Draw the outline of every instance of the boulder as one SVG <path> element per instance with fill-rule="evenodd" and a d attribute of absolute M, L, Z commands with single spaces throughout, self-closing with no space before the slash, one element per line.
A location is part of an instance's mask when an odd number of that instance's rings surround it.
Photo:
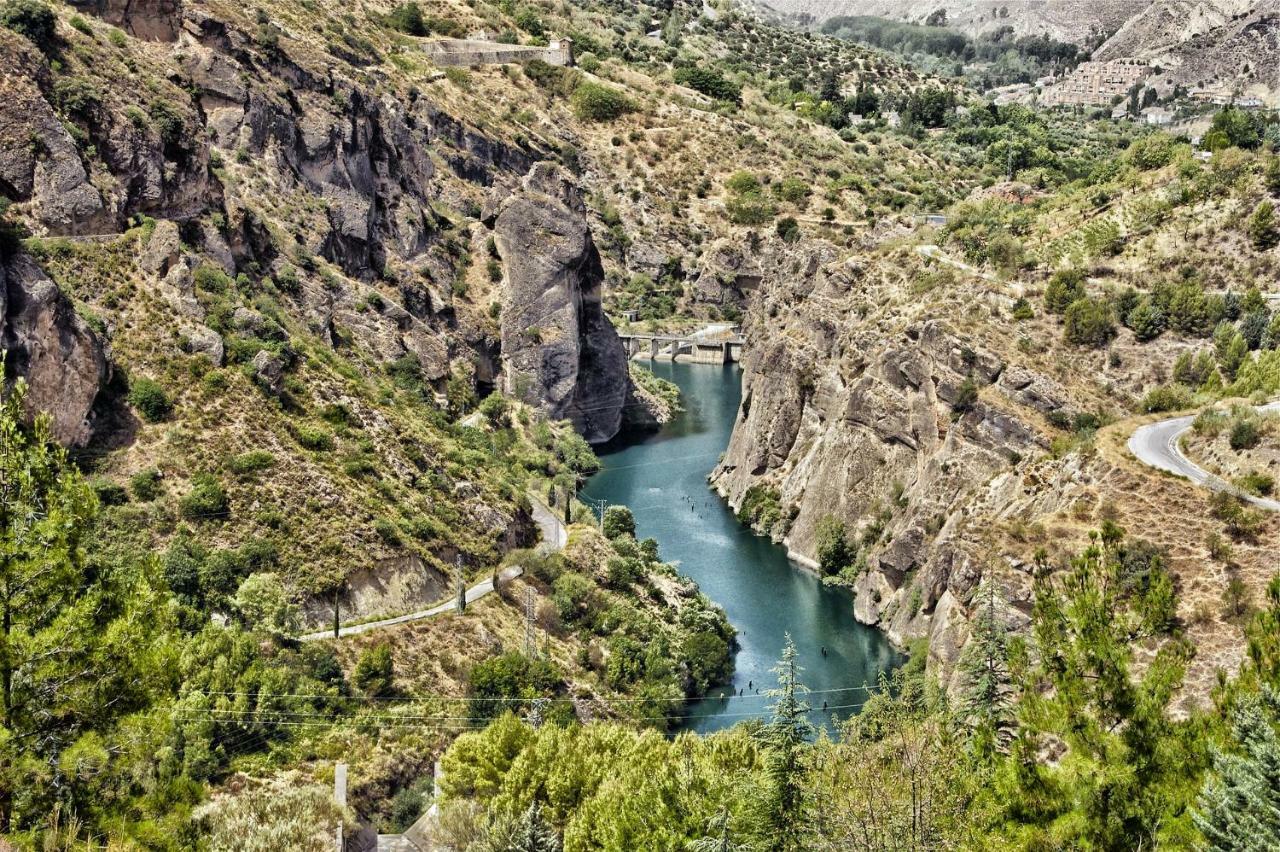
<path fill-rule="evenodd" d="M 502 203 L 494 222 L 495 242 L 506 269 L 507 300 L 502 315 L 502 353 L 506 391 L 542 408 L 553 419 L 569 419 L 590 442 L 604 442 L 619 432 L 630 383 L 626 355 L 616 332 L 602 310 L 601 289 L 604 275 L 600 257 L 590 233 L 580 190 L 563 168 L 542 162 L 531 169 L 519 190 Z"/>
<path fill-rule="evenodd" d="M 253 358 L 250 363 L 254 373 L 254 379 L 262 389 L 274 395 L 278 395 L 283 390 L 283 380 L 284 366 L 282 360 L 277 356 L 266 350 L 260 350 Z"/>

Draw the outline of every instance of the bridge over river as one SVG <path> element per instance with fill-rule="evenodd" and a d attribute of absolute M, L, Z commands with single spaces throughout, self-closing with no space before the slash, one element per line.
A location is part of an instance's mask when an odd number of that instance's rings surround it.
<path fill-rule="evenodd" d="M 724 364 L 740 361 L 744 339 L 736 327 L 725 325 L 711 325 L 693 334 L 681 335 L 627 331 L 618 334 L 630 358 L 637 359 L 682 361 L 711 364 Z"/>

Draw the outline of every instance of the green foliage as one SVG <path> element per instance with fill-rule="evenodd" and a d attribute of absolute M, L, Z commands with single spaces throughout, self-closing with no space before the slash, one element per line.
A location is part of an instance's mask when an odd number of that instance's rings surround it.
<path fill-rule="evenodd" d="M 852 567 L 857 555 L 856 545 L 851 542 L 843 521 L 831 515 L 825 515 L 818 521 L 815 537 L 815 549 L 821 573 L 825 576 L 835 576 Z"/>
<path fill-rule="evenodd" d="M 1140 405 L 1140 410 L 1146 413 L 1156 413 L 1179 410 L 1191 407 L 1193 400 L 1191 393 L 1181 385 L 1161 385 L 1148 392 L 1144 397 Z"/>
<path fill-rule="evenodd" d="M 1200 794 L 1194 820 L 1207 842 L 1204 848 L 1226 852 L 1245 850 L 1252 852 L 1280 848 L 1280 737 L 1276 734 L 1280 725 L 1280 699 L 1271 688 L 1265 686 L 1260 694 L 1246 693 L 1231 711 L 1233 750 L 1214 750 L 1211 775 L 1207 777 Z"/>
<path fill-rule="evenodd" d="M 161 484 L 162 476 L 160 472 L 154 468 L 149 468 L 138 472 L 131 477 L 129 487 L 134 498 L 142 502 L 149 502 L 157 498 L 161 492 Z"/>
<path fill-rule="evenodd" d="M 1277 226 L 1274 204 L 1270 201 L 1265 200 L 1258 203 L 1246 224 L 1246 232 L 1254 247 L 1260 251 L 1267 251 L 1275 247 L 1280 241 L 1280 230 Z"/>
<path fill-rule="evenodd" d="M 1141 342 L 1146 342 L 1154 339 L 1162 334 L 1166 327 L 1167 321 L 1163 311 L 1148 297 L 1144 297 L 1124 318 L 1125 323 L 1134 333 L 1136 339 Z"/>
<path fill-rule="evenodd" d="M 780 239 L 787 243 L 793 243 L 798 242 L 802 234 L 797 220 L 794 217 L 788 216 L 778 220 L 775 227 L 776 232 Z"/>
<path fill-rule="evenodd" d="M 367 695 L 377 698 L 388 697 L 395 695 L 393 660 L 390 647 L 386 643 L 376 645 L 362 652 L 352 673 L 352 683 Z"/>
<path fill-rule="evenodd" d="M 1241 451 L 1255 448 L 1260 440 L 1260 434 L 1257 423 L 1253 418 L 1242 418 L 1236 420 L 1233 424 L 1229 434 L 1229 444 L 1232 450 Z"/>
<path fill-rule="evenodd" d="M 251 450 L 231 458 L 228 463 L 229 470 L 238 475 L 243 476 L 269 469 L 274 466 L 276 461 L 275 457 L 271 452 L 264 450 Z"/>
<path fill-rule="evenodd" d="M 99 89 L 91 79 L 75 76 L 73 77 L 60 77 L 55 81 L 53 93 L 55 102 L 65 113 L 82 118 L 90 117 L 101 105 L 102 97 Z"/>
<path fill-rule="evenodd" d="M 1180 686 L 1191 648 L 1179 640 L 1163 644 L 1138 680 L 1131 674 L 1133 637 L 1143 624 L 1138 598 L 1123 582 L 1122 530 L 1108 526 L 1057 580 L 1044 575 L 1037 579 L 1032 623 L 1037 661 L 1026 667 L 1019 710 L 1020 728 L 998 783 L 1005 837 L 1020 846 L 1054 846 L 1131 849 L 1143 837 L 1161 845 L 1186 846 L 1195 836 L 1187 811 L 1197 775 L 1207 761 L 1207 751 L 1192 727 L 1171 721 L 1167 706 Z M 1069 750 L 1055 766 L 1046 766 L 1035 760 L 1036 751 L 1051 739 L 1065 743 Z"/>
<path fill-rule="evenodd" d="M 390 26 L 399 31 L 412 36 L 427 36 L 431 31 L 427 24 L 421 9 L 418 3 L 411 0 L 395 7 L 388 16 L 387 21 Z"/>
<path fill-rule="evenodd" d="M 1099 348 L 1106 346 L 1115 337 L 1116 329 L 1110 307 L 1103 301 L 1085 297 L 1075 301 L 1068 307 L 1064 316 L 1064 339 L 1073 345 Z"/>
<path fill-rule="evenodd" d="M 332 434 L 321 427 L 309 424 L 300 424 L 295 428 L 294 433 L 295 438 L 301 446 L 309 450 L 320 452 L 326 452 L 334 449 L 334 438 Z"/>
<path fill-rule="evenodd" d="M 81 824 L 95 831 L 142 816 L 132 803 L 144 786 L 159 779 L 149 770 L 156 744 L 165 737 L 163 722 L 140 715 L 172 685 L 173 646 L 167 634 L 170 616 L 153 560 L 107 548 L 96 537 L 97 503 L 90 488 L 52 439 L 47 416 L 38 416 L 30 427 L 23 425 L 25 384 L 19 381 L 0 403 L 0 527 L 4 556 L 0 564 L 0 824 L 7 836 L 50 827 L 47 821 L 56 812 L 74 811 Z M 191 799 L 174 791 L 171 808 Z M 147 757 L 134 758 L 135 748 Z"/>
<path fill-rule="evenodd" d="M 737 517 L 739 521 L 765 531 L 772 531 L 783 519 L 780 494 L 777 490 L 756 482 L 749 487 L 737 512 Z"/>
<path fill-rule="evenodd" d="M 221 482 L 211 473 L 197 473 L 192 479 L 192 489 L 179 500 L 179 512 L 183 518 L 195 521 L 215 521 L 225 519 L 228 513 L 229 504 L 227 496 Z"/>
<path fill-rule="evenodd" d="M 503 713 L 518 711 L 534 699 L 549 695 L 560 690 L 564 677 L 554 664 L 540 658 L 531 658 L 514 651 L 489 658 L 475 665 L 468 674 L 468 694 L 471 713 L 482 718 L 493 718 Z"/>
<path fill-rule="evenodd" d="M 971 377 L 966 377 L 957 388 L 955 400 L 951 404 L 955 416 L 959 416 L 971 410 L 978 401 L 980 388 L 976 380 Z"/>
<path fill-rule="evenodd" d="M 730 176 L 725 185 L 728 195 L 725 204 L 726 214 L 732 223 L 746 225 L 759 225 L 770 221 L 776 214 L 776 207 L 764 194 L 762 185 L 758 177 L 751 172 L 739 171 Z"/>
<path fill-rule="evenodd" d="M 0 25 L 9 29 L 28 39 L 47 54 L 55 46 L 56 36 L 56 16 L 52 8 L 40 0 L 6 0 L 0 7 Z"/>
<path fill-rule="evenodd" d="M 241 583 L 236 592 L 233 604 L 248 627 L 280 636 L 292 635 L 301 628 L 301 619 L 299 609 L 277 574 L 269 572 L 251 574 Z"/>
<path fill-rule="evenodd" d="M 675 69 L 674 80 L 678 85 L 686 86 L 716 100 L 724 101 L 737 105 L 741 102 L 741 87 L 714 69 L 692 66 L 686 66 Z"/>
<path fill-rule="evenodd" d="M 1227 106 L 1214 115 L 1210 128 L 1203 139 L 1205 147 L 1213 150 L 1231 146 L 1248 149 L 1258 148 L 1262 140 L 1262 121 L 1260 116 L 1233 106 Z"/>
<path fill-rule="evenodd" d="M 1046 310 L 1051 313 L 1058 314 L 1064 314 L 1070 305 L 1085 297 L 1084 280 L 1084 272 L 1077 269 L 1058 270 L 1052 275 L 1046 288 L 1044 297 Z"/>
<path fill-rule="evenodd" d="M 145 377 L 138 377 L 130 380 L 128 400 L 137 409 L 148 422 L 155 423 L 164 421 L 169 417 L 172 411 L 172 403 L 168 395 L 160 384 L 153 380 Z"/>
<path fill-rule="evenodd" d="M 570 99 L 570 103 L 575 115 L 583 121 L 601 122 L 612 121 L 635 109 L 633 103 L 620 91 L 597 83 L 583 82 L 574 91 Z"/>
<path fill-rule="evenodd" d="M 610 539 L 614 539 L 620 536 L 627 536 L 634 537 L 636 530 L 635 520 L 631 511 L 626 506 L 614 505 L 605 509 L 602 521 L 602 528 L 605 536 Z"/>

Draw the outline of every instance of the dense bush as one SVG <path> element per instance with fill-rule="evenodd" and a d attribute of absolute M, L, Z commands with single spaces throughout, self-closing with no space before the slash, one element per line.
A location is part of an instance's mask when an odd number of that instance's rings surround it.
<path fill-rule="evenodd" d="M 415 0 L 411 0 L 395 7 L 388 16 L 387 20 L 389 25 L 399 31 L 412 36 L 427 36 L 430 32 L 420 6 Z"/>
<path fill-rule="evenodd" d="M 181 516 L 189 520 L 217 520 L 226 516 L 228 508 L 228 499 L 222 485 L 212 473 L 199 473 L 192 478 L 192 489 L 179 501 L 179 509 Z"/>
<path fill-rule="evenodd" d="M 833 516 L 827 515 L 820 520 L 816 530 L 815 547 L 820 572 L 825 576 L 833 576 L 839 574 L 852 566 L 856 557 L 856 545 L 851 543 L 844 522 Z"/>
<path fill-rule="evenodd" d="M 1051 277 L 1045 291 L 1044 298 L 1046 309 L 1049 313 L 1064 314 L 1071 304 L 1085 297 L 1084 280 L 1084 272 L 1077 269 L 1068 269 L 1055 272 Z"/>
<path fill-rule="evenodd" d="M 1109 305 L 1102 301 L 1085 297 L 1075 301 L 1067 308 L 1064 318 L 1064 338 L 1074 345 L 1098 348 L 1105 346 L 1117 333 Z"/>
<path fill-rule="evenodd" d="M 161 488 L 160 484 L 162 477 L 159 471 L 154 468 L 149 468 L 138 472 L 130 478 L 130 490 L 134 498 L 143 502 L 150 502 L 159 496 Z"/>
<path fill-rule="evenodd" d="M 633 110 L 634 106 L 622 92 L 606 86 L 590 82 L 583 82 L 576 88 L 571 97 L 571 105 L 576 116 L 581 120 L 600 122 L 613 120 Z"/>
<path fill-rule="evenodd" d="M 605 510 L 602 522 L 602 529 L 606 538 L 615 539 L 621 536 L 634 536 L 636 531 L 635 519 L 630 509 L 625 506 L 610 506 Z"/>
<path fill-rule="evenodd" d="M 43 51 L 47 52 L 54 46 L 56 34 L 56 16 L 52 8 L 40 0 L 7 0 L 0 7 L 0 25 L 5 27 L 27 38 Z"/>
<path fill-rule="evenodd" d="M 531 700 L 553 693 L 562 686 L 563 676 L 553 663 L 539 658 L 531 658 L 517 652 L 508 652 L 488 659 L 473 666 L 468 675 L 468 687 L 471 714 L 483 718 L 492 718 L 508 710 L 520 711 L 522 702 L 515 699 Z"/>
<path fill-rule="evenodd" d="M 1229 434 L 1229 443 L 1231 448 L 1236 451 L 1241 451 L 1255 448 L 1260 440 L 1260 432 L 1256 423 L 1253 419 L 1244 418 L 1234 422 Z"/>
<path fill-rule="evenodd" d="M 1192 403 L 1192 395 L 1188 389 L 1180 385 L 1165 385 L 1154 388 L 1148 392 L 1141 403 L 1141 411 L 1148 413 L 1154 413 L 1172 411 L 1188 408 Z"/>
<path fill-rule="evenodd" d="M 717 71 L 710 69 L 690 66 L 677 68 L 674 74 L 674 80 L 677 84 L 685 86 L 715 99 L 738 104 L 741 99 L 741 87 L 731 81 Z"/>
<path fill-rule="evenodd" d="M 151 379 L 143 377 L 138 377 L 130 381 L 128 399 L 131 405 L 137 409 L 147 421 L 153 423 L 160 422 L 168 418 L 172 409 L 172 403 L 164 390 L 158 383 Z"/>
<path fill-rule="evenodd" d="M 352 675 L 352 682 L 366 694 L 372 697 L 389 697 L 394 695 L 394 666 L 390 647 L 385 644 L 380 644 L 364 651 L 358 659 Z"/>

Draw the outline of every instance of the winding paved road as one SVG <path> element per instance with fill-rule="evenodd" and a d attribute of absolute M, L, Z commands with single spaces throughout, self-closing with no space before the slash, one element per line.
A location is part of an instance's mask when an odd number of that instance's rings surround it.
<path fill-rule="evenodd" d="M 1174 474 L 1211 489 L 1228 491 L 1237 495 L 1255 506 L 1272 511 L 1280 511 L 1280 501 L 1248 494 L 1198 466 L 1183 453 L 1179 444 L 1181 436 L 1190 428 L 1195 416 L 1190 415 L 1161 421 L 1143 426 L 1135 430 L 1128 443 L 1128 447 L 1135 457 L 1149 466 Z M 1257 407 L 1259 412 L 1280 412 L 1280 401 Z"/>
<path fill-rule="evenodd" d="M 538 549 L 544 553 L 558 551 L 567 544 L 567 530 L 552 510 L 546 506 L 540 498 L 530 493 L 531 514 L 541 533 L 542 541 Z M 376 629 L 424 619 L 454 611 L 456 607 L 456 598 L 451 598 L 429 608 L 394 617 L 339 627 L 338 638 L 364 633 Z M 494 591 L 494 579 L 490 577 L 468 588 L 465 593 L 467 605 Z M 335 638 L 332 628 L 298 636 L 299 641 L 314 641 Z M 498 575 L 499 582 L 505 582 L 523 575 L 523 567 L 517 565 L 501 570 Z"/>

